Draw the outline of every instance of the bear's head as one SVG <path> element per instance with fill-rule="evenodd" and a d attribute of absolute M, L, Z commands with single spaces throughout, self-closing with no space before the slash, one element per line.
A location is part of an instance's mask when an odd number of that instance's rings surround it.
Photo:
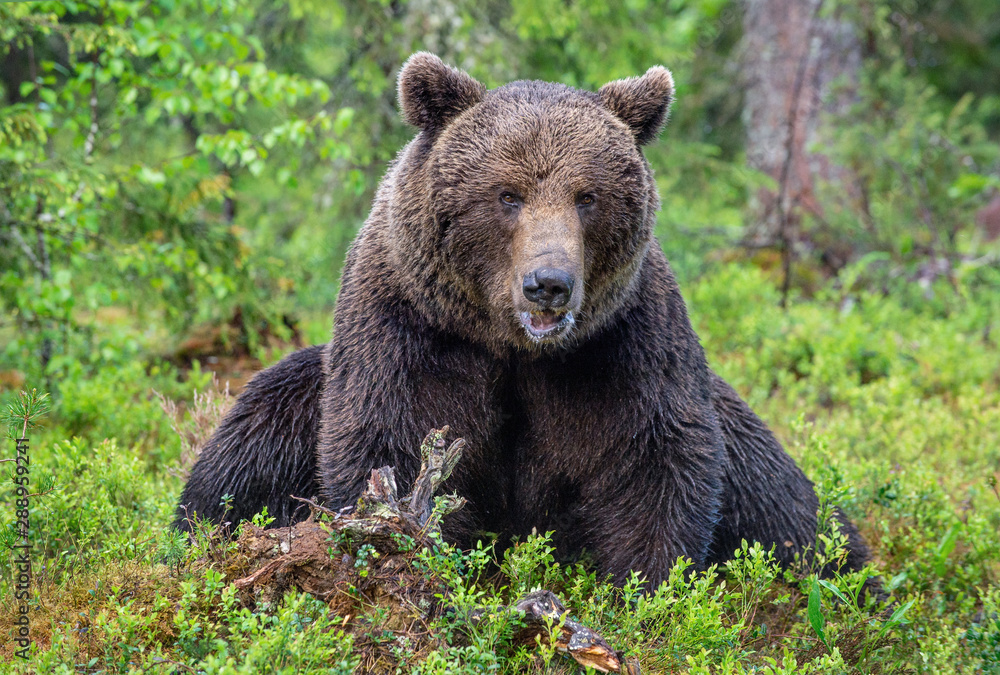
<path fill-rule="evenodd" d="M 540 81 L 517 81 L 490 91 L 467 74 L 450 67 L 430 53 L 416 53 L 405 64 L 399 78 L 399 99 L 404 119 L 421 131 L 404 152 L 388 185 L 391 229 L 389 240 L 395 267 L 404 269 L 415 297 L 436 316 L 447 316 L 447 327 L 499 349 L 525 349 L 536 352 L 581 341 L 608 323 L 627 304 L 650 243 L 658 199 L 652 174 L 639 148 L 657 135 L 667 116 L 673 93 L 672 75 L 663 67 L 651 67 L 643 76 L 611 82 L 595 93 Z"/>

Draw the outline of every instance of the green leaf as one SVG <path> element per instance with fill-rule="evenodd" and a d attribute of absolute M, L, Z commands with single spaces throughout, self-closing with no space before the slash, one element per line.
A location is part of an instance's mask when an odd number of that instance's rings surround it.
<path fill-rule="evenodd" d="M 343 134 L 351 124 L 355 112 L 353 108 L 346 107 L 338 110 L 334 122 L 334 132 L 338 135 Z"/>
<path fill-rule="evenodd" d="M 904 571 L 894 576 L 890 581 L 887 587 L 887 591 L 892 592 L 898 588 L 907 580 L 908 576 L 907 572 Z"/>
<path fill-rule="evenodd" d="M 820 585 L 832 592 L 834 595 L 844 603 L 849 606 L 852 604 L 848 599 L 835 585 L 830 582 L 826 580 L 818 580 L 819 585 Z"/>
<path fill-rule="evenodd" d="M 38 89 L 38 94 L 43 101 L 48 104 L 53 106 L 56 104 L 58 96 L 54 90 L 46 88 Z"/>
<path fill-rule="evenodd" d="M 909 622 L 905 618 L 905 614 L 914 603 L 913 599 L 900 606 L 895 610 L 886 623 L 889 627 L 902 624 Z"/>
<path fill-rule="evenodd" d="M 975 196 L 995 183 L 992 177 L 974 173 L 963 173 L 956 179 L 948 189 L 948 196 L 953 199 L 966 198 Z"/>
<path fill-rule="evenodd" d="M 814 631 L 826 647 L 830 650 L 830 645 L 824 632 L 825 618 L 821 609 L 821 595 L 819 583 L 814 578 L 808 599 L 807 616 L 810 624 Z"/>
<path fill-rule="evenodd" d="M 139 171 L 138 178 L 140 182 L 157 187 L 165 184 L 166 178 L 165 174 L 161 171 L 143 166 Z"/>
<path fill-rule="evenodd" d="M 947 558 L 956 547 L 960 530 L 957 523 L 950 528 L 941 541 L 936 552 L 935 573 L 938 577 L 943 577 L 947 570 Z"/>
<path fill-rule="evenodd" d="M 905 616 L 906 613 L 914 603 L 914 600 L 911 600 L 906 603 L 896 608 L 892 615 L 886 621 L 881 628 L 879 632 L 879 636 L 883 635 L 891 629 L 897 626 L 909 623 Z"/>

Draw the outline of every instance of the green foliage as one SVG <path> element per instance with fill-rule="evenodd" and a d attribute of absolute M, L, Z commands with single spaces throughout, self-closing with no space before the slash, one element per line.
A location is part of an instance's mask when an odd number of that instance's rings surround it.
<path fill-rule="evenodd" d="M 40 417 L 44 416 L 49 410 L 48 393 L 39 394 L 35 388 L 29 392 L 20 390 L 12 402 L 8 404 L 3 420 L 8 424 L 8 438 L 12 440 L 16 439 L 27 438 L 27 431 L 37 426 Z"/>
<path fill-rule="evenodd" d="M 107 438 L 115 438 L 121 444 L 149 454 L 151 463 L 167 465 L 177 457 L 177 436 L 172 432 L 155 391 L 175 399 L 187 397 L 192 390 L 203 390 L 211 384 L 211 373 L 202 371 L 198 364 L 186 373 L 187 382 L 181 383 L 176 369 L 168 364 L 152 364 L 148 366 L 138 361 L 127 361 L 116 368 L 104 368 L 88 378 L 84 373 L 62 381 L 58 412 L 66 434 L 83 437 L 96 444 Z"/>
<path fill-rule="evenodd" d="M 201 585 L 197 581 L 181 583 L 182 595 L 174 620 L 178 636 L 177 644 L 179 656 L 210 672 L 240 675 L 258 673 L 317 673 L 347 675 L 354 672 L 358 659 L 352 656 L 352 639 L 336 628 L 323 603 L 303 593 L 291 593 L 271 612 L 255 613 L 240 607 L 235 595 L 235 587 L 225 584 L 223 574 L 207 570 Z M 218 607 L 217 621 L 206 620 L 205 606 Z"/>
<path fill-rule="evenodd" d="M 0 231 L 8 245 L 0 250 L 5 272 L 0 278 L 4 307 L 18 331 L 9 350 L 21 355 L 40 348 L 42 366 L 63 373 L 67 364 L 57 357 L 82 351 L 97 352 L 94 332 L 80 314 L 123 302 L 144 318 L 151 299 L 174 330 L 198 321 L 226 319 L 238 306 L 252 343 L 262 319 L 277 327 L 273 295 L 282 295 L 277 262 L 246 247 L 245 225 L 236 215 L 236 181 L 263 178 L 266 170 L 294 173 L 306 142 L 318 158 L 346 152 L 337 138 L 349 125 L 350 111 L 326 109 L 331 90 L 324 82 L 269 67 L 261 40 L 252 33 L 256 4 L 230 1 L 209 8 L 200 2 L 137 3 L 95 0 L 76 3 L 17 3 L 0 6 L 4 40 L 0 52 L 11 62 L 26 54 L 29 70 L 0 110 Z"/>
<path fill-rule="evenodd" d="M 808 230 L 819 251 L 840 253 L 849 248 L 853 261 L 870 252 L 886 253 L 877 281 L 919 268 L 925 280 L 941 275 L 953 279 L 954 269 L 983 254 L 982 234 L 975 225 L 975 214 L 1000 188 L 1000 156 L 994 130 L 1000 101 L 993 91 L 978 96 L 968 89 L 948 98 L 939 94 L 940 72 L 915 69 L 915 43 L 932 50 L 937 38 L 950 39 L 941 16 L 962 5 L 969 11 L 978 2 L 947 2 L 926 10 L 928 27 L 922 26 L 917 3 L 884 0 L 868 3 L 838 3 L 845 16 L 867 40 L 867 57 L 856 82 L 842 82 L 854 102 L 849 111 L 827 121 L 833 129 L 822 150 L 843 173 L 840 179 L 819 186 L 823 214 Z M 954 77 L 966 76 L 956 67 Z"/>
<path fill-rule="evenodd" d="M 148 606 L 140 607 L 123 588 L 111 588 L 107 598 L 89 620 L 90 630 L 101 636 L 100 654 L 89 661 L 91 669 L 99 664 L 105 672 L 128 673 L 159 666 L 197 667 L 203 671 L 231 675 L 311 673 L 329 675 L 348 675 L 356 670 L 358 659 L 352 653 L 353 641 L 331 619 L 324 604 L 306 594 L 291 592 L 277 605 L 256 614 L 239 605 L 233 586 L 225 584 L 220 573 L 209 570 L 178 585 L 179 597 L 175 600 L 157 590 Z M 53 631 L 53 649 L 40 655 L 30 673 L 63 673 L 67 662 L 58 659 L 73 632 L 61 626 Z M 175 650 L 165 656 L 160 642 L 165 630 L 171 630 L 176 637 Z M 172 616 L 170 629 L 164 625 L 164 616 Z"/>
<path fill-rule="evenodd" d="M 993 674 L 1000 673 L 1000 589 L 993 587 L 982 599 L 983 605 L 980 615 L 966 633 L 965 638 L 969 642 L 970 648 L 975 656 L 981 659 L 983 673 Z"/>
<path fill-rule="evenodd" d="M 989 138 L 983 122 L 997 104 L 988 98 L 977 101 L 971 93 L 954 103 L 941 101 L 933 87 L 906 75 L 901 57 L 887 66 L 873 65 L 862 73 L 859 101 L 849 113 L 838 117 L 836 139 L 831 155 L 838 164 L 850 168 L 853 184 L 851 192 L 829 185 L 825 198 L 831 204 L 820 236 L 828 249 L 843 240 L 852 241 L 859 252 L 879 251 L 888 253 L 892 261 L 914 264 L 936 256 L 946 256 L 949 261 L 975 253 L 980 245 L 973 215 L 1000 184 L 997 168 L 1000 156 L 995 139 Z M 882 105 L 873 108 L 868 102 L 878 100 Z"/>
<path fill-rule="evenodd" d="M 44 455 L 37 451 L 33 453 L 32 483 L 47 479 L 55 486 L 55 491 L 34 503 L 32 511 L 32 541 L 35 551 L 42 556 L 65 560 L 68 564 L 59 572 L 85 569 L 95 560 L 143 560 L 152 555 L 153 534 L 169 522 L 172 506 L 162 501 L 163 479 L 150 476 L 145 465 L 131 451 L 121 449 L 114 440 L 92 445 L 80 439 L 57 443 Z"/>
<path fill-rule="evenodd" d="M 70 379 L 63 382 L 66 402 L 33 444 L 33 479 L 51 478 L 57 489 L 38 502 L 32 515 L 38 561 L 47 568 L 36 607 L 55 616 L 84 613 L 94 628 L 92 644 L 57 622 L 30 666 L 33 672 L 57 672 L 63 663 L 84 663 L 119 672 L 164 658 L 198 669 L 247 670 L 269 663 L 307 669 L 318 649 L 339 655 L 322 667 L 351 668 L 362 644 L 385 644 L 403 672 L 573 672 L 565 656 L 512 642 L 522 624 L 509 605 L 535 588 L 558 592 L 575 617 L 652 672 L 896 672 L 989 672 L 995 665 L 1000 501 L 990 480 L 1000 463 L 1000 383 L 996 379 L 997 346 L 982 337 L 988 296 L 938 289 L 950 310 L 910 306 L 908 298 L 864 296 L 845 315 L 839 288 L 829 288 L 822 301 L 797 302 L 781 314 L 766 302 L 778 293 L 760 270 L 731 264 L 689 286 L 693 316 L 716 367 L 750 397 L 815 483 L 822 498 L 825 527 L 817 540 L 815 560 L 783 575 L 760 545 L 744 545 L 725 569 L 695 573 L 681 560 L 663 585 L 652 590 L 636 575 L 619 589 L 598 578 L 586 564 L 560 561 L 546 536 L 532 536 L 510 548 L 486 545 L 465 552 L 443 542 L 416 553 L 416 571 L 444 583 L 447 611 L 427 627 L 436 646 L 417 650 L 405 630 L 385 623 L 385 607 L 369 606 L 340 634 L 343 619 L 300 596 L 276 606 L 246 606 L 234 598 L 229 572 L 238 562 L 211 525 L 202 526 L 193 547 L 166 529 L 182 480 L 166 471 L 178 451 L 158 432 L 144 437 L 134 419 L 157 419 L 141 390 L 154 386 L 185 396 L 189 385 L 166 386 L 165 371 L 122 370 L 120 378 Z M 862 590 L 866 575 L 857 573 L 816 578 L 815 569 L 842 556 L 842 541 L 831 517 L 836 506 L 856 520 L 876 553 L 877 569 L 899 603 L 886 614 L 875 610 Z M 885 353 L 880 377 L 865 377 L 859 348 Z M 9 567 L 0 578 L 0 598 L 9 592 Z M 370 569 L 370 557 L 354 555 L 357 570 Z M 133 587 L 132 575 L 144 579 L 142 591 L 111 591 Z M 72 441 L 58 440 L 69 427 L 82 436 Z M 474 626 L 465 618 L 478 611 L 484 614 Z M 102 403 L 91 409 L 82 404 L 89 396 Z M 129 443 L 95 440 L 106 435 Z"/>

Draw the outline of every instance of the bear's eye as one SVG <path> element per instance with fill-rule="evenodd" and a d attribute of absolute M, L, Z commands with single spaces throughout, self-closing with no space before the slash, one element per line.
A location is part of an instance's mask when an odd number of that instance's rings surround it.
<path fill-rule="evenodd" d="M 583 194 L 578 198 L 577 202 L 578 206 L 590 206 L 594 204 L 596 200 L 595 196 L 591 194 Z"/>
<path fill-rule="evenodd" d="M 500 195 L 500 201 L 506 206 L 516 207 L 520 205 L 520 200 L 517 196 L 509 192 L 505 192 Z"/>

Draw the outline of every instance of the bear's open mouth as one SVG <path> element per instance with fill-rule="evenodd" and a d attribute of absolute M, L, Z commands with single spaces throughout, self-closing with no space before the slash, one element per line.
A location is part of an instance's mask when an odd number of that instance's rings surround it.
<path fill-rule="evenodd" d="M 538 340 L 553 337 L 571 327 L 575 322 L 572 312 L 564 309 L 540 309 L 520 313 L 520 321 L 531 338 Z"/>

